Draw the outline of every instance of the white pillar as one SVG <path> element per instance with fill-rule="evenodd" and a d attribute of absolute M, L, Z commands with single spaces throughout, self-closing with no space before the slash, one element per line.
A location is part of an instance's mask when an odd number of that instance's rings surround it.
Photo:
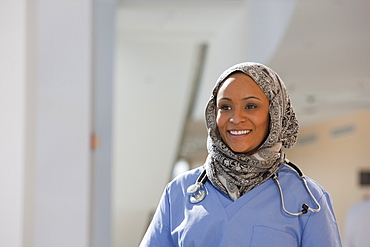
<path fill-rule="evenodd" d="M 92 164 L 93 168 L 92 173 L 93 186 L 92 191 L 92 210 L 91 247 L 110 247 L 112 244 L 112 212 L 112 143 L 113 137 L 112 133 L 113 89 L 113 81 L 115 30 L 115 22 L 116 0 L 94 0 L 94 61 L 93 69 L 94 77 L 93 131 L 98 136 L 98 145 L 93 153 Z"/>
<path fill-rule="evenodd" d="M 0 223 L 0 246 L 22 247 L 23 188 L 23 182 L 25 151 L 24 141 L 25 133 L 25 93 L 26 87 L 25 80 L 25 60 L 26 0 L 0 0 L 0 31 L 1 35 L 0 42 L 0 111 L 1 118 L 0 125 L 0 193 L 1 198 Z"/>
<path fill-rule="evenodd" d="M 94 172 L 96 185 L 92 187 L 92 168 L 90 144 L 90 136 L 94 119 L 92 112 L 92 102 L 93 80 L 100 91 L 95 95 L 104 101 L 110 89 L 102 87 L 112 75 L 111 71 L 113 30 L 112 24 L 115 0 L 80 0 L 76 1 L 42 0 L 0 0 L 0 114 L 3 118 L 0 122 L 0 192 L 2 204 L 0 212 L 0 246 L 19 247 L 76 247 L 99 246 L 102 242 L 106 247 L 110 246 L 110 215 L 109 202 L 102 202 L 101 198 L 106 195 L 100 189 L 109 192 L 109 168 L 105 177 Z M 110 157 L 109 147 L 105 147 L 104 152 L 98 150 L 95 165 L 100 165 Z M 100 115 L 110 108 L 110 97 L 107 102 L 94 104 Z M 109 126 L 101 126 L 111 121 L 106 119 L 95 124 L 96 130 L 103 129 L 110 135 Z M 92 233 L 107 225 L 107 230 L 92 237 Z M 103 45 L 99 35 L 105 36 L 108 40 Z M 99 218 L 106 218 L 104 226 L 100 226 Z M 94 19 L 94 10 L 98 18 Z M 100 138 L 105 138 L 104 134 L 100 134 Z M 94 36 L 96 29 L 100 31 Z"/>
<path fill-rule="evenodd" d="M 69 1 L 51 0 L 37 0 L 37 38 L 36 36 L 37 66 L 37 95 L 36 112 L 37 116 L 36 129 L 37 134 L 36 143 L 35 199 L 34 246 L 41 247 L 88 247 L 90 239 L 90 171 L 91 167 L 90 146 L 91 120 L 92 60 L 92 0 Z"/>
<path fill-rule="evenodd" d="M 32 247 L 86 247 L 90 245 L 91 191 L 91 162 L 90 139 L 92 120 L 91 112 L 92 96 L 92 12 L 93 8 L 92 0 L 65 1 L 53 0 L 34 0 L 29 6 L 31 24 L 28 28 L 33 29 L 28 38 L 28 56 L 27 65 L 31 72 L 30 81 L 34 95 L 29 97 L 34 104 L 32 108 L 27 110 L 32 111 L 33 118 L 28 118 L 30 124 L 34 126 L 34 135 L 28 135 L 32 140 L 28 140 L 27 150 L 33 149 L 33 161 L 28 162 L 32 165 L 27 167 L 25 197 L 28 201 L 25 205 L 25 220 L 24 245 Z"/>

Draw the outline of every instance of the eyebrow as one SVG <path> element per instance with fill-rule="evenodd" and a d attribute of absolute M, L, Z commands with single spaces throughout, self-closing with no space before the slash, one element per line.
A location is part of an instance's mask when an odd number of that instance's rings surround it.
<path fill-rule="evenodd" d="M 243 101 L 251 99 L 256 99 L 261 101 L 261 99 L 257 97 L 253 96 L 248 96 L 250 97 L 246 97 L 241 100 Z M 230 98 L 224 97 L 219 99 L 220 100 L 232 101 Z"/>

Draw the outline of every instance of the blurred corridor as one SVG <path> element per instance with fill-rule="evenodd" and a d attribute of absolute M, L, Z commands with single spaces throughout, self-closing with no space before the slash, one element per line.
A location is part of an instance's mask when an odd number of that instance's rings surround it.
<path fill-rule="evenodd" d="M 2 172 L 0 187 L 3 200 L 0 246 L 59 247 L 129 247 L 138 245 L 166 184 L 171 179 L 174 165 L 179 160 L 188 162 L 189 168 L 202 165 L 207 155 L 203 112 L 214 82 L 223 70 L 233 64 L 243 61 L 254 61 L 264 63 L 278 72 L 287 86 L 301 126 L 299 141 L 295 148 L 287 151 L 289 159 L 298 164 L 306 175 L 316 180 L 331 194 L 342 235 L 348 209 L 370 191 L 369 185 L 360 183 L 360 173 L 370 172 L 370 92 L 370 29 L 370 1 L 360 0 L 353 1 L 333 0 L 326 1 L 280 0 L 187 1 L 175 0 L 160 1 L 92 0 L 67 1 L 49 0 L 1 0 L 0 5 L 0 29 L 3 35 L 0 44 L 0 63 L 3 69 L 0 75 L 0 110 L 4 119 L 0 122 L 0 168 Z"/>

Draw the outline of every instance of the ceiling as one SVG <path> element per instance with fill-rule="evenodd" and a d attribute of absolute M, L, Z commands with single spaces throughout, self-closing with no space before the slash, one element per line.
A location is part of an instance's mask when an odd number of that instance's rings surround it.
<path fill-rule="evenodd" d="M 120 26 L 131 35 L 150 37 L 165 36 L 171 39 L 188 39 L 197 37 L 201 40 L 212 41 L 212 37 L 217 36 L 224 29 L 226 24 L 245 26 L 245 32 L 251 37 L 258 35 L 251 43 L 249 38 L 244 46 L 249 46 L 245 53 L 245 60 L 253 59 L 264 63 L 276 71 L 286 84 L 295 110 L 302 127 L 306 127 L 347 115 L 370 107 L 370 0 L 309 0 L 285 0 L 247 1 L 212 1 L 208 0 L 194 1 L 182 1 L 178 0 L 166 1 L 124 1 L 120 2 L 119 22 L 125 23 Z M 204 121 L 196 112 L 189 121 L 183 145 L 183 153 L 189 155 L 196 150 L 204 149 L 205 130 Z M 208 95 L 215 81 L 211 80 L 202 80 L 201 85 Z M 210 62 L 207 68 L 208 74 L 213 74 L 215 79 L 220 73 L 219 67 L 213 68 Z M 197 100 L 194 112 L 203 111 L 206 99 Z M 261 20 L 266 19 L 272 18 L 268 25 L 263 25 Z M 236 19 L 244 15 L 249 15 L 247 19 Z M 248 25 L 239 20 L 245 20 Z M 256 54 L 261 54 L 260 59 Z"/>
<path fill-rule="evenodd" d="M 307 126 L 343 116 L 365 108 L 370 108 L 370 13 L 370 1 L 364 0 L 347 1 L 343 0 L 327 1 L 298 1 L 293 14 L 290 25 L 279 47 L 268 64 L 276 70 L 286 83 L 296 111 L 302 125 Z"/>

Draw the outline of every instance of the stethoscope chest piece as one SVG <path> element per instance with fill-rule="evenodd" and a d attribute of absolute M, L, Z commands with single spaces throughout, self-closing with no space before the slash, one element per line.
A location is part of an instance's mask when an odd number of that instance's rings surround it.
<path fill-rule="evenodd" d="M 206 194 L 206 192 L 203 186 L 200 182 L 198 182 L 192 185 L 187 188 L 187 193 L 191 194 L 190 195 L 189 199 L 191 203 L 195 204 L 200 202 L 205 198 Z"/>

